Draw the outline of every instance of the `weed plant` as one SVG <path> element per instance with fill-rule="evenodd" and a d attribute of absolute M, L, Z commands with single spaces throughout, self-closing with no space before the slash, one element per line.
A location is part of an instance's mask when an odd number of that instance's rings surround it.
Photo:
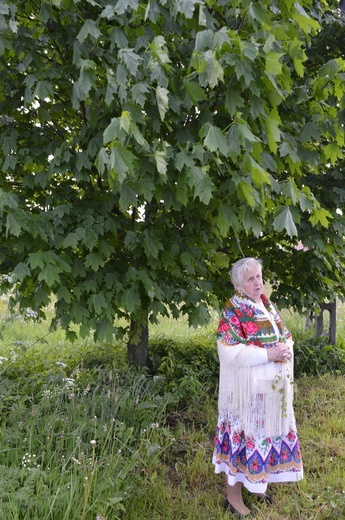
<path fill-rule="evenodd" d="M 95 344 L 91 339 L 67 343 L 61 330 L 49 334 L 48 323 L 34 324 L 23 321 L 21 317 L 7 315 L 4 309 L 0 323 L 1 338 L 0 347 L 0 402 L 1 418 L 0 441 L 0 518 L 7 520 L 134 520 L 165 519 L 222 520 L 230 516 L 221 509 L 225 481 L 215 474 L 211 462 L 217 407 L 218 365 L 214 332 L 219 318 L 215 315 L 210 326 L 200 329 L 189 329 L 185 320 L 176 321 L 164 319 L 150 330 L 149 367 L 144 370 L 128 369 L 124 345 Z M 306 476 L 300 484 L 272 486 L 275 507 L 261 506 L 248 494 L 245 501 L 255 509 L 257 520 L 308 520 L 341 519 L 345 517 L 345 391 L 344 346 L 339 338 L 335 347 L 330 347 L 324 338 L 314 339 L 310 331 L 305 331 L 302 320 L 287 313 L 285 318 L 295 338 L 297 378 L 295 385 L 295 406 Z"/>

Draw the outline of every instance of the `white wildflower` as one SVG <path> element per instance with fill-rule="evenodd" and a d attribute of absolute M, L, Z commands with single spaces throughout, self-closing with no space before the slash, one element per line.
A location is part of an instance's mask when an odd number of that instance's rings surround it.
<path fill-rule="evenodd" d="M 37 312 L 30 308 L 26 308 L 25 312 L 25 316 L 29 318 L 37 318 L 38 314 Z"/>
<path fill-rule="evenodd" d="M 65 378 L 63 379 L 64 383 L 64 387 L 67 389 L 71 389 L 73 388 L 75 384 L 75 380 L 72 378 Z"/>

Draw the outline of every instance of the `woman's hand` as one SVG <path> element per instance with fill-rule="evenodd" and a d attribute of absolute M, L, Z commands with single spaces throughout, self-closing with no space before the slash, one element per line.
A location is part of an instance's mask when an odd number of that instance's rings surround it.
<path fill-rule="evenodd" d="M 282 343 L 278 342 L 276 346 L 268 349 L 267 351 L 268 357 L 268 361 L 281 362 L 286 362 L 291 359 L 292 355 L 292 353 L 290 348 L 286 343 Z"/>

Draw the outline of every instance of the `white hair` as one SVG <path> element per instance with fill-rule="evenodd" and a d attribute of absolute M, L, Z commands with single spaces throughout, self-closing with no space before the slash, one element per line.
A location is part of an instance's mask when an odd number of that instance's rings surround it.
<path fill-rule="evenodd" d="M 255 267 L 259 267 L 262 273 L 262 264 L 261 260 L 254 258 L 249 257 L 247 258 L 243 258 L 234 263 L 230 272 L 231 280 L 234 286 L 234 287 L 241 286 L 243 279 L 244 273 L 246 270 L 251 269 Z"/>

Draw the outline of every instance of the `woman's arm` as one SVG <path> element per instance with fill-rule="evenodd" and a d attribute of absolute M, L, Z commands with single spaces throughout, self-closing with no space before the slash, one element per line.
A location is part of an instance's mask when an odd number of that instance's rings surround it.
<path fill-rule="evenodd" d="M 233 345 L 229 345 L 224 343 L 220 340 L 217 341 L 219 359 L 221 363 L 232 363 L 244 366 L 253 366 L 269 362 L 268 359 L 267 349 L 258 347 L 254 345 L 248 345 L 241 343 Z"/>
<path fill-rule="evenodd" d="M 250 344 L 239 343 L 235 345 L 228 345 L 219 340 L 217 341 L 219 358 L 222 363 L 233 363 L 244 366 L 254 366 L 274 361 L 275 362 L 283 362 L 291 358 L 291 346 L 287 343 L 278 343 L 275 347 L 267 348 L 263 348 Z"/>

